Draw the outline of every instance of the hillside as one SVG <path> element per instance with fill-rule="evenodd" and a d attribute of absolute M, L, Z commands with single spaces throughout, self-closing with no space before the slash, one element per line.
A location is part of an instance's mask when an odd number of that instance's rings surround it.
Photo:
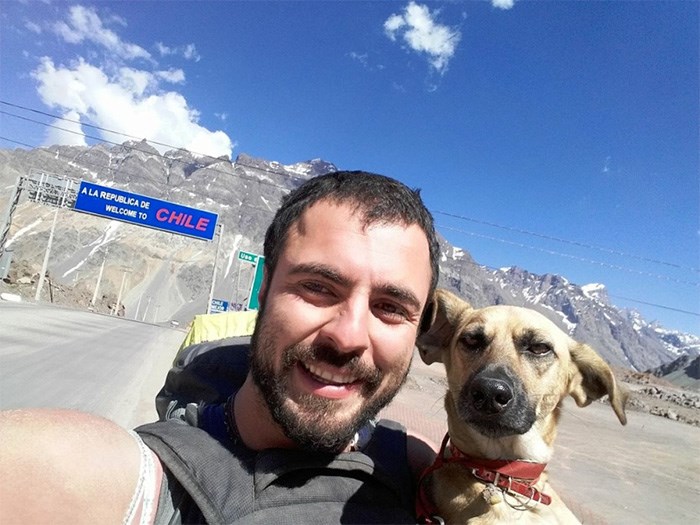
<path fill-rule="evenodd" d="M 174 150 L 161 154 L 145 142 L 128 142 L 118 146 L 65 147 L 59 146 L 29 150 L 0 150 L 0 210 L 7 211 L 18 177 L 38 181 L 45 173 L 82 180 L 217 213 L 224 232 L 221 241 L 207 242 L 61 208 L 48 264 L 50 281 L 41 298 L 87 309 L 100 281 L 94 308 L 105 311 L 116 302 L 120 289 L 126 316 L 152 322 L 188 323 L 194 314 L 205 312 L 211 286 L 215 258 L 218 262 L 213 297 L 238 305 L 246 305 L 253 267 L 237 259 L 238 250 L 260 253 L 264 232 L 282 196 L 308 178 L 336 169 L 334 165 L 319 159 L 288 165 L 240 154 L 236 160 L 196 156 L 185 150 Z M 593 346 L 612 365 L 634 370 L 646 370 L 698 352 L 700 337 L 683 334 L 646 322 L 638 313 L 618 310 L 608 299 L 603 284 L 573 284 L 561 275 L 537 275 L 516 267 L 491 270 L 474 261 L 468 252 L 441 239 L 441 285 L 454 291 L 475 305 L 504 304 L 527 306 L 542 312 L 574 337 Z M 0 284 L 0 291 L 9 291 L 33 299 L 55 209 L 29 201 L 30 192 L 23 192 L 17 201 L 7 239 L 7 248 L 12 250 L 13 262 L 8 278 Z"/>

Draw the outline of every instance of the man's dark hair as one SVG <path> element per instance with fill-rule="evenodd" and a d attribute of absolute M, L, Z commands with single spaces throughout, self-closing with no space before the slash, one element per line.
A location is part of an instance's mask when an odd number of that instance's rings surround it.
<path fill-rule="evenodd" d="M 264 245 L 265 266 L 269 277 L 273 274 L 287 238 L 290 227 L 299 220 L 304 211 L 319 201 L 328 201 L 339 204 L 349 204 L 355 207 L 355 211 L 360 214 L 365 226 L 378 223 L 410 225 L 417 224 L 427 236 L 432 274 L 430 295 L 437 285 L 439 273 L 439 245 L 436 237 L 432 216 L 425 206 L 420 196 L 420 190 L 413 190 L 397 180 L 381 175 L 360 171 L 339 171 L 312 178 L 285 196 L 266 233 Z"/>

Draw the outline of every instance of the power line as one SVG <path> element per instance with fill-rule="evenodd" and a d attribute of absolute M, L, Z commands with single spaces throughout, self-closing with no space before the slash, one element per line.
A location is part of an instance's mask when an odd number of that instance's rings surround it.
<path fill-rule="evenodd" d="M 176 146 L 151 139 L 141 137 L 137 137 L 126 133 L 117 131 L 58 115 L 1 100 L 0 104 L 27 111 L 41 115 L 68 122 L 116 135 L 120 135 L 127 138 L 138 141 L 145 140 L 150 144 L 155 144 L 175 150 L 184 149 L 182 146 Z M 113 142 L 103 138 L 86 135 L 81 132 L 66 129 L 18 115 L 0 110 L 0 113 L 10 116 L 75 134 L 84 136 L 100 142 L 104 142 L 116 145 L 123 146 L 123 144 Z M 263 168 L 255 167 L 260 171 L 270 173 L 279 177 L 279 172 Z M 195 155 L 210 158 L 215 158 L 203 153 L 190 150 L 186 150 Z M 288 191 L 287 187 L 266 183 L 268 184 Z M 142 152 L 144 151 L 137 148 L 131 148 Z M 158 156 L 163 157 L 160 153 Z M 226 172 L 221 172 L 228 175 Z"/>
<path fill-rule="evenodd" d="M 700 318 L 700 313 L 681 309 L 649 302 L 639 300 L 617 295 L 611 294 L 607 294 L 611 297 L 624 300 L 631 302 L 668 310 L 676 312 L 695 316 Z"/>
<path fill-rule="evenodd" d="M 651 263 L 700 273 L 700 269 L 679 264 L 629 253 L 601 246 L 539 233 L 519 228 L 499 224 L 452 213 L 432 209 L 433 213 L 475 223 L 558 242 L 629 258 Z M 112 130 L 65 117 L 1 100 L 0 104 L 61 120 L 136 140 L 140 138 L 125 133 Z M 8 115 L 76 134 L 83 134 L 72 130 L 69 130 L 9 113 L 0 110 L 0 112 Z M 149 139 L 148 142 L 173 149 L 180 149 L 175 146 Z M 92 139 L 106 142 L 116 145 L 122 145 L 104 139 L 88 136 Z M 278 185 L 270 184 L 275 187 L 287 189 Z M 193 152 L 198 155 L 207 156 L 201 153 Z M 556 255 L 557 252 L 550 252 Z M 263 170 L 273 173 L 269 170 Z M 604 265 L 607 263 L 599 263 Z"/>
<path fill-rule="evenodd" d="M 0 114 L 4 114 L 19 119 L 76 135 L 82 136 L 96 141 L 122 147 L 131 151 L 136 151 L 155 156 L 168 161 L 186 164 L 184 160 L 163 155 L 158 152 L 146 151 L 134 146 L 130 146 L 80 132 L 64 128 L 19 115 L 14 114 L 6 111 L 0 110 Z M 245 180 L 281 189 L 288 193 L 289 189 L 284 186 L 258 178 L 253 177 L 242 174 L 228 172 L 209 166 L 203 166 L 208 170 L 228 176 L 235 176 Z M 263 171 L 279 176 L 280 174 L 271 170 L 259 169 Z M 57 119 L 75 122 L 68 119 L 64 119 L 60 117 L 56 117 Z M 172 149 L 180 149 L 173 146 L 164 145 L 168 147 Z M 209 158 L 214 157 L 203 155 Z M 156 144 L 163 145 L 161 142 Z M 111 170 L 116 168 L 107 168 Z M 5 103 L 1 100 L 0 103 Z M 123 135 L 129 137 L 129 135 Z"/>
<path fill-rule="evenodd" d="M 433 211 L 433 213 L 451 217 L 466 221 L 489 226 L 549 240 L 595 250 L 610 254 L 636 259 L 642 261 L 691 271 L 700 273 L 700 269 L 681 265 L 674 263 L 628 253 L 600 246 L 538 233 L 514 227 L 501 225 L 499 224 L 464 216 L 440 211 Z"/>
<path fill-rule="evenodd" d="M 700 287 L 700 282 L 687 281 L 678 279 L 668 276 L 638 270 L 597 260 L 591 259 L 547 249 L 507 240 L 496 237 L 470 232 L 460 229 L 443 225 L 440 225 L 441 228 L 472 236 L 495 241 L 541 252 L 580 261 L 630 273 L 634 273 L 663 280 L 699 287 Z"/>
<path fill-rule="evenodd" d="M 145 139 L 142 137 L 138 137 L 122 132 L 112 130 L 80 121 L 81 120 L 71 119 L 66 117 L 53 114 L 39 110 L 0 100 L 0 104 L 15 108 L 50 117 L 55 119 L 73 123 L 86 127 L 126 137 L 130 139 L 139 141 Z M 148 139 L 149 143 L 167 147 L 171 149 L 181 149 L 172 145 Z M 211 157 L 200 152 L 190 151 L 193 154 L 202 156 Z M 3 113 L 20 118 L 19 116 L 12 114 L 3 112 Z M 104 139 L 96 139 L 99 140 L 103 140 L 106 142 L 111 142 Z M 37 121 L 31 121 L 36 123 L 45 124 Z M 76 132 L 72 132 L 78 134 L 83 134 Z M 48 123 L 44 125 L 50 126 Z"/>
<path fill-rule="evenodd" d="M 35 149 L 36 147 L 32 145 L 22 142 L 15 140 L 2 136 L 0 136 L 0 140 L 3 140 L 19 145 L 29 148 Z"/>
<path fill-rule="evenodd" d="M 700 269 L 685 266 L 656 259 L 644 257 L 604 247 L 561 238 L 464 216 L 432 209 L 432 213 L 545 239 L 630 258 L 642 261 L 700 273 Z M 441 226 L 442 228 L 473 236 L 543 252 L 548 254 L 577 260 L 588 263 L 668 281 L 699 287 L 700 283 L 676 279 L 671 277 L 637 270 L 604 262 L 506 240 L 501 238 L 478 234 L 447 226 Z M 158 152 L 146 151 L 134 146 L 129 146 L 98 137 L 93 136 L 5 111 L 0 110 L 0 113 L 16 118 L 69 133 L 79 135 L 103 143 L 119 146 L 129 150 L 156 156 L 166 160 L 185 163 L 183 160 L 164 156 Z M 138 137 L 38 110 L 0 100 L 0 104 L 83 126 L 135 140 L 143 140 Z M 204 166 L 207 170 L 270 186 L 287 191 L 286 187 L 242 174 L 228 172 L 209 166 Z M 676 308 L 624 297 L 610 295 L 629 301 L 687 314 L 700 316 L 700 314 Z M 154 140 L 145 139 L 149 143 L 177 150 L 182 148 Z M 30 148 L 37 147 L 1 136 L 0 139 Z M 254 167 L 260 171 L 264 171 L 279 176 L 280 172 Z M 208 158 L 214 158 L 201 153 L 190 152 Z M 106 167 L 110 171 L 117 171 L 116 167 Z M 90 166 L 92 164 L 82 160 L 82 164 Z M 473 263 L 486 268 L 489 267 Z M 254 209 L 258 208 L 246 205 Z"/>
<path fill-rule="evenodd" d="M 609 293 L 608 292 L 608 297 L 620 299 L 639 304 L 643 304 L 645 305 L 676 312 L 700 317 L 700 313 L 681 309 L 664 305 L 657 303 L 649 302 Z M 502 271 L 498 268 L 481 264 L 474 261 L 463 261 L 467 264 L 494 272 Z"/>

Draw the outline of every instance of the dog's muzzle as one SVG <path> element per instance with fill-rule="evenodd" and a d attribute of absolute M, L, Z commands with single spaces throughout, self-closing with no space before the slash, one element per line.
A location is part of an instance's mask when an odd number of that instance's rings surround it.
<path fill-rule="evenodd" d="M 523 434 L 530 429 L 535 420 L 535 409 L 530 404 L 522 382 L 509 368 L 499 365 L 488 365 L 475 373 L 464 385 L 459 396 L 458 409 L 461 417 L 467 422 L 475 426 L 480 433 L 490 437 L 501 437 L 514 434 Z"/>

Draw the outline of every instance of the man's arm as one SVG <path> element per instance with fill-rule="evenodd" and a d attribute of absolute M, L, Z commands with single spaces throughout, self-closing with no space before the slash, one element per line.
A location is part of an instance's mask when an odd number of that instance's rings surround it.
<path fill-rule="evenodd" d="M 52 409 L 31 409 L 0 412 L 0 524 L 19 523 L 72 523 L 123 523 L 138 481 L 141 455 L 138 443 L 128 432 L 111 421 L 92 415 L 75 411 Z"/>

